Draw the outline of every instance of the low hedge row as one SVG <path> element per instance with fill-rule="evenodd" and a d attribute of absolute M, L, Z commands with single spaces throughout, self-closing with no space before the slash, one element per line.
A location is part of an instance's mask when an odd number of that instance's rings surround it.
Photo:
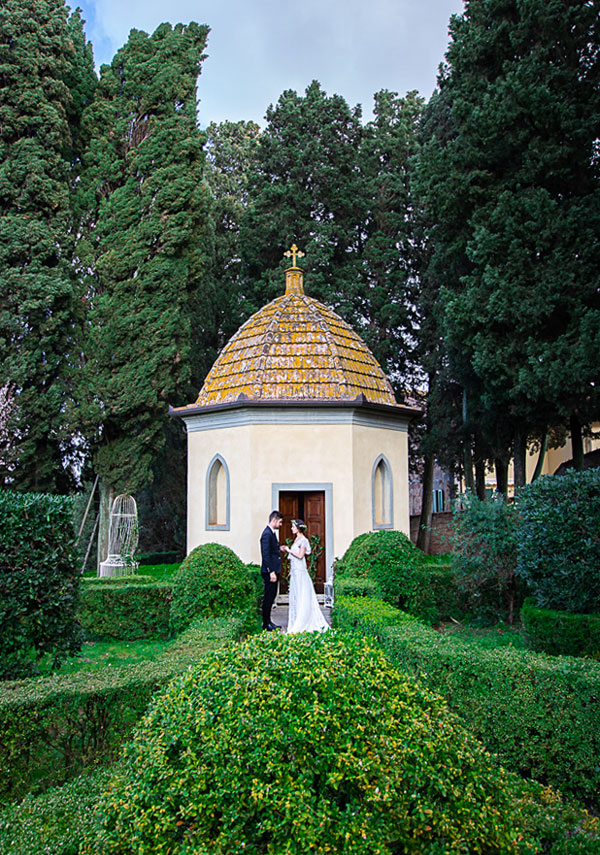
<path fill-rule="evenodd" d="M 391 604 L 432 624 L 463 616 L 463 611 L 453 569 L 447 561 L 433 561 L 412 544 L 410 540 L 404 533 L 393 530 L 381 530 L 361 534 L 353 540 L 343 557 L 336 562 L 336 595 L 377 596 Z"/>
<path fill-rule="evenodd" d="M 494 650 L 484 650 L 462 642 L 454 636 L 445 636 L 387 604 L 368 598 L 342 598 L 337 599 L 333 615 L 334 625 L 377 638 L 390 658 L 406 671 L 416 676 L 429 687 L 443 694 L 452 708 L 461 715 L 474 734 L 511 769 L 541 782 L 550 784 L 596 808 L 600 806 L 600 664 L 505 648 Z"/>
<path fill-rule="evenodd" d="M 600 615 L 588 614 L 578 614 L 536 607 L 532 600 L 528 599 L 524 603 L 520 613 L 528 646 L 532 649 L 550 654 L 561 654 L 577 656 L 587 656 L 600 661 Z"/>
<path fill-rule="evenodd" d="M 78 855 L 82 841 L 93 827 L 94 813 L 100 794 L 107 790 L 119 767 L 119 763 L 89 771 L 61 786 L 50 788 L 40 795 L 28 794 L 20 803 L 7 806 L 0 810 L 0 852 L 12 855 Z"/>
<path fill-rule="evenodd" d="M 66 781 L 89 765 L 110 760 L 146 708 L 152 695 L 177 674 L 185 670 L 203 653 L 240 637 L 246 616 L 199 620 L 173 642 L 156 661 L 91 673 L 83 672 L 34 680 L 3 683 L 0 698 L 0 767 L 6 771 L 0 778 L 0 801 L 19 798 L 33 788 L 43 788 Z"/>
<path fill-rule="evenodd" d="M 78 619 L 88 639 L 99 640 L 113 639 L 118 640 L 132 640 L 146 638 L 166 638 L 169 634 L 169 616 L 171 600 L 172 585 L 149 577 L 137 576 L 129 576 L 113 579 L 86 579 L 82 586 L 78 614 Z"/>
<path fill-rule="evenodd" d="M 51 788 L 39 795 L 29 794 L 19 803 L 0 809 L 0 852 L 14 855 L 80 855 L 83 840 L 91 841 L 95 852 L 103 852 L 103 842 L 97 832 L 99 804 L 109 790 L 114 792 L 114 780 L 123 777 L 124 763 L 120 761 L 113 765 L 91 770 L 61 786 Z M 529 782 L 524 782 L 517 807 L 525 832 L 536 840 L 538 845 L 535 851 L 547 855 L 597 855 L 599 846 L 597 821 L 576 807 L 564 803 L 558 794 Z"/>

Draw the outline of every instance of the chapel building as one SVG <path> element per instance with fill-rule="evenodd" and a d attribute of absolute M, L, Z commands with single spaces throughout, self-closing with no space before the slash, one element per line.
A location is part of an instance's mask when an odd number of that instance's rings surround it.
<path fill-rule="evenodd" d="M 195 403 L 169 411 L 185 422 L 188 438 L 188 499 L 187 552 L 201 544 L 214 541 L 232 548 L 244 562 L 260 563 L 259 537 L 273 508 L 285 515 L 279 541 L 291 537 L 290 520 L 301 517 L 308 525 L 308 534 L 319 536 L 322 551 L 318 557 L 315 581 L 316 594 L 331 593 L 334 557 L 341 557 L 354 537 L 369 530 L 389 528 L 409 532 L 408 422 L 417 411 L 398 404 L 387 377 L 360 336 L 335 312 L 304 293 L 302 270 L 296 265 L 297 247 L 286 253 L 293 263 L 286 271 L 286 292 L 253 315 L 228 342 L 213 365 Z M 280 593 L 287 593 L 283 582 Z"/>

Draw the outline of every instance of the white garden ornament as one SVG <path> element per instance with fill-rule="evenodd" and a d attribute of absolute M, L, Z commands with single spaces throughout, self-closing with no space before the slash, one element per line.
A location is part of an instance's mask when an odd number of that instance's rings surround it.
<path fill-rule="evenodd" d="M 100 577 L 106 577 L 123 576 L 135 573 L 139 564 L 132 559 L 138 544 L 138 519 L 136 502 L 131 495 L 121 494 L 115 498 L 110 515 L 109 532 L 109 545 L 107 559 L 100 563 Z"/>

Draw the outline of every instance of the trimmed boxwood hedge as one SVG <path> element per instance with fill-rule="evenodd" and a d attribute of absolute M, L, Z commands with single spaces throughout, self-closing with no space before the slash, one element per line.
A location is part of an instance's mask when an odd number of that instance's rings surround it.
<path fill-rule="evenodd" d="M 453 569 L 447 562 L 433 560 L 413 545 L 409 538 L 402 532 L 393 530 L 381 530 L 359 534 L 351 543 L 342 559 L 336 562 L 336 595 L 359 595 L 378 596 L 390 603 L 433 624 L 461 616 L 463 611 L 460 604 Z"/>
<path fill-rule="evenodd" d="M 254 611 L 254 597 L 249 572 L 238 556 L 228 547 L 215 543 L 201 544 L 191 551 L 181 565 L 173 582 L 170 618 L 173 631 L 180 632 L 194 620 L 200 617 L 220 616 L 242 611 L 247 615 Z"/>
<path fill-rule="evenodd" d="M 88 639 L 101 640 L 109 639 L 128 640 L 147 638 L 165 638 L 170 634 L 169 617 L 172 587 L 169 583 L 159 582 L 150 577 L 137 576 L 133 575 L 116 579 L 87 579 L 83 582 L 78 612 L 78 619 Z"/>
<path fill-rule="evenodd" d="M 600 661 L 600 614 L 577 614 L 549 609 L 538 608 L 530 598 L 524 602 L 521 612 L 521 617 L 527 644 L 531 649 L 551 654 L 561 654 L 579 656 L 586 656 Z"/>
<path fill-rule="evenodd" d="M 523 817 L 523 783 L 508 775 L 461 725 L 442 699 L 396 669 L 377 647 L 348 635 L 331 632 L 287 636 L 260 634 L 235 647 L 212 654 L 167 689 L 151 706 L 127 752 L 124 768 L 99 803 L 100 837 L 90 839 L 84 852 L 123 853 L 135 849 L 136 855 L 246 852 L 297 855 L 309 852 L 351 852 L 355 855 L 471 853 L 534 853 L 537 847 Z"/>
<path fill-rule="evenodd" d="M 119 767 L 115 765 L 89 771 L 61 786 L 50 788 L 42 794 L 29 794 L 20 802 L 0 809 L 0 853 L 13 855 L 78 855 L 83 838 L 93 829 L 94 810 L 100 795 L 106 789 Z"/>
<path fill-rule="evenodd" d="M 38 673 L 37 662 L 48 653 L 58 667 L 66 657 L 77 652 L 81 645 L 81 633 L 76 617 L 80 580 L 72 521 L 72 500 L 66 497 L 0 490 L 0 649 L 0 680 L 26 677 Z"/>
<path fill-rule="evenodd" d="M 62 782 L 79 773 L 84 767 L 113 758 L 135 723 L 145 710 L 152 695 L 204 653 L 240 636 L 243 622 L 240 618 L 231 617 L 198 621 L 170 645 L 156 661 L 90 673 L 86 672 L 3 684 L 0 696 L 0 767 L 5 771 L 0 778 L 0 800 L 19 798 L 33 787 L 45 787 Z"/>
<path fill-rule="evenodd" d="M 600 663 L 557 657 L 509 648 L 487 650 L 462 642 L 455 636 L 441 635 L 414 617 L 406 615 L 387 604 L 368 598 L 342 598 L 337 599 L 333 615 L 333 625 L 378 639 L 389 656 L 407 672 L 419 677 L 426 685 L 443 694 L 452 709 L 459 713 L 475 735 L 511 769 L 541 782 L 551 784 L 596 808 L 600 807 Z"/>

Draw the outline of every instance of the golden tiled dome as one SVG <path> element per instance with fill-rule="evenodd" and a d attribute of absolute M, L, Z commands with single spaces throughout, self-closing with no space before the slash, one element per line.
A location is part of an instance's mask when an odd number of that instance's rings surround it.
<path fill-rule="evenodd" d="M 369 402 L 396 406 L 393 390 L 383 371 L 364 342 L 345 321 L 329 308 L 304 294 L 302 283 L 302 271 L 295 266 L 286 270 L 286 292 L 253 315 L 228 342 L 212 367 L 194 406 L 210 406 L 234 402 L 241 396 L 260 401 L 310 400 L 349 401 L 362 394 Z"/>

